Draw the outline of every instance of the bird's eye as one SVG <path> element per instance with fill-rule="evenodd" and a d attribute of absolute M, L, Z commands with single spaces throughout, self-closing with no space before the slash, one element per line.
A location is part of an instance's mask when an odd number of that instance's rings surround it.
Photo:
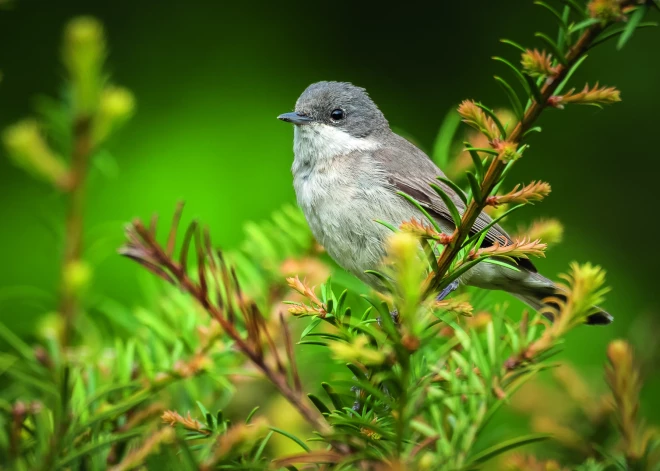
<path fill-rule="evenodd" d="M 331 112 L 331 116 L 332 120 L 337 121 L 344 119 L 345 115 L 344 111 L 341 109 L 336 109 Z"/>

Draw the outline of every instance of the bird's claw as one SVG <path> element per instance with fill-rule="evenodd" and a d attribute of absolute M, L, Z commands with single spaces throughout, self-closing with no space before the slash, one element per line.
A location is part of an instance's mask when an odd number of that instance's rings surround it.
<path fill-rule="evenodd" d="M 440 292 L 436 298 L 436 301 L 441 301 L 445 299 L 450 293 L 457 289 L 459 285 L 459 281 L 458 280 L 454 280 Z"/>
<path fill-rule="evenodd" d="M 397 309 L 394 310 L 390 312 L 390 316 L 394 324 L 397 325 L 399 324 L 399 314 Z M 382 321 L 380 316 L 376 318 L 379 327 L 382 327 Z"/>

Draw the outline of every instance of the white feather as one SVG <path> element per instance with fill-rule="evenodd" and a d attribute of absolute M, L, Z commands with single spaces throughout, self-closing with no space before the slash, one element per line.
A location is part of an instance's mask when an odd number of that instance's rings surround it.
<path fill-rule="evenodd" d="M 322 163 L 333 159 L 334 157 L 344 155 L 354 151 L 365 151 L 374 150 L 380 147 L 378 143 L 367 138 L 361 138 L 355 137 L 344 131 L 335 127 L 321 123 L 315 123 L 307 125 L 294 126 L 294 152 L 296 160 L 307 162 L 315 161 L 317 163 Z"/>

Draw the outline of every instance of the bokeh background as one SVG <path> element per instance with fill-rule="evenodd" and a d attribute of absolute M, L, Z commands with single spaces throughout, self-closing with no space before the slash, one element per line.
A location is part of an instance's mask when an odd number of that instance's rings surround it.
<path fill-rule="evenodd" d="M 367 88 L 394 127 L 405 130 L 423 148 L 430 151 L 444 115 L 464 98 L 475 98 L 495 107 L 507 105 L 506 98 L 491 77 L 509 72 L 489 58 L 499 54 L 517 61 L 515 51 L 497 40 L 504 36 L 526 45 L 543 47 L 533 39 L 534 31 L 556 30 L 551 16 L 528 1 L 405 2 L 392 7 L 379 3 L 289 1 L 277 2 L 145 1 L 23 0 L 0 12 L 0 128 L 30 114 L 36 96 L 61 94 L 62 69 L 58 49 L 63 25 L 74 15 L 92 14 L 104 22 L 109 39 L 112 81 L 132 90 L 137 98 L 137 114 L 108 146 L 118 166 L 104 171 L 113 177 L 92 179 L 89 190 L 87 246 L 95 263 L 94 289 L 129 306 L 142 301 L 137 266 L 114 253 L 123 239 L 122 225 L 135 216 L 170 215 L 178 199 L 187 201 L 187 212 L 209 224 L 216 242 L 226 248 L 239 244 L 245 221 L 263 219 L 283 204 L 295 202 L 291 179 L 292 128 L 274 118 L 290 109 L 306 85 L 319 80 L 350 81 Z M 610 328 L 580 328 L 569 336 L 563 356 L 580 366 L 585 376 L 600 379 L 606 342 L 614 338 L 647 332 L 660 311 L 657 190 L 660 159 L 658 140 L 660 100 L 660 33 L 654 29 L 639 30 L 623 52 L 615 52 L 615 41 L 593 51 L 574 79 L 575 86 L 596 81 L 621 88 L 623 102 L 602 110 L 586 106 L 547 111 L 540 121 L 543 132 L 530 138 L 531 149 L 515 167 L 508 184 L 542 178 L 553 185 L 553 193 L 544 203 L 521 211 L 509 225 L 543 216 L 559 218 L 566 226 L 565 241 L 536 264 L 550 277 L 566 270 L 570 261 L 591 261 L 606 267 L 611 291 L 604 306 L 617 318 Z M 48 221 L 62 219 L 64 207 L 48 186 L 34 180 L 0 154 L 0 293 L 11 294 L 18 285 L 54 293 L 58 285 L 60 247 Z M 0 295 L 0 320 L 28 339 L 44 311 L 28 301 Z M 660 391 L 660 380 L 651 378 L 645 390 L 646 413 L 657 420 L 660 414 L 650 400 Z"/>

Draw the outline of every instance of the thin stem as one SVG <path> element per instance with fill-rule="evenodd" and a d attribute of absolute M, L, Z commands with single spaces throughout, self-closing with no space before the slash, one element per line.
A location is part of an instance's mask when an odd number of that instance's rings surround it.
<path fill-rule="evenodd" d="M 69 370 L 66 353 L 66 349 L 70 345 L 75 317 L 79 307 L 77 290 L 68 284 L 68 271 L 81 260 L 82 250 L 86 175 L 92 148 L 91 125 L 91 119 L 87 116 L 81 116 L 74 121 L 73 126 L 74 143 L 69 174 L 70 184 L 68 188 L 67 210 L 65 226 L 64 251 L 61 272 L 61 294 L 59 312 L 63 318 L 64 324 L 60 337 L 60 346 L 63 360 L 61 372 L 62 403 L 56 426 L 57 433 L 53 435 L 49 452 L 45 460 L 43 469 L 49 469 L 60 451 L 59 446 L 70 425 L 69 405 L 68 400 L 70 396 L 69 385 Z"/>
<path fill-rule="evenodd" d="M 62 270 L 60 312 L 64 320 L 64 326 L 61 336 L 61 346 L 63 350 L 70 344 L 74 320 L 78 310 L 78 297 L 75 288 L 67 285 L 67 272 L 73 266 L 80 261 L 82 253 L 82 246 L 86 179 L 92 146 L 91 135 L 91 118 L 84 116 L 75 120 L 73 127 L 74 141 L 71 169 L 71 185 L 69 194 L 65 228 L 65 243 Z"/>
<path fill-rule="evenodd" d="M 453 261 L 456 257 L 479 215 L 486 206 L 487 198 L 492 193 L 499 182 L 507 163 L 499 158 L 494 158 L 491 163 L 482 182 L 481 189 L 482 198 L 478 201 L 474 199 L 470 202 L 463 215 L 459 226 L 455 229 L 451 241 L 442 253 L 438 260 L 438 266 L 433 279 L 427 290 L 427 294 L 437 291 L 444 276 L 448 271 Z M 566 65 L 558 64 L 556 75 L 545 83 L 540 92 L 541 98 L 540 102 L 533 100 L 530 106 L 525 113 L 523 118 L 515 127 L 507 137 L 508 141 L 519 145 L 526 131 L 530 129 L 542 112 L 548 105 L 548 101 L 573 65 L 585 54 L 596 37 L 609 25 L 596 24 L 588 28 L 571 48 L 566 56 Z M 623 7 L 633 4 L 635 0 L 628 0 L 622 3 Z"/>
<path fill-rule="evenodd" d="M 408 399 L 408 384 L 410 380 L 410 359 L 408 356 L 404 356 L 401 365 L 402 370 L 401 377 L 401 383 L 402 385 L 400 397 L 398 399 L 398 408 L 397 432 L 396 436 L 397 440 L 397 455 L 402 457 L 408 422 L 407 424 L 406 410 Z"/>

